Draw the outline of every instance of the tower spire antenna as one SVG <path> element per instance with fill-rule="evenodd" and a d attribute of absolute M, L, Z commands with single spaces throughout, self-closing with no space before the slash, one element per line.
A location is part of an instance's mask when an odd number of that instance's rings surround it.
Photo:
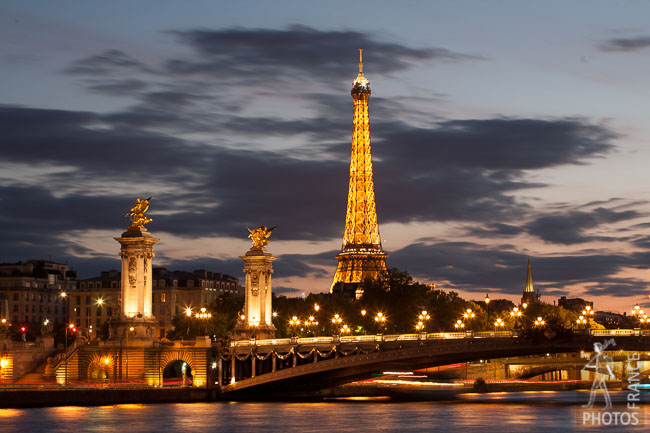
<path fill-rule="evenodd" d="M 363 54 L 362 54 L 364 50 L 363 48 L 359 48 L 359 74 L 363 74 Z"/>

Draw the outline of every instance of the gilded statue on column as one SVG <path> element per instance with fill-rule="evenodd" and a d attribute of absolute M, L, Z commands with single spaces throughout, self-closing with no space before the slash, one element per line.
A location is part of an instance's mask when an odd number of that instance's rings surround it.
<path fill-rule="evenodd" d="M 247 227 L 250 233 L 248 237 L 253 240 L 253 247 L 257 249 L 261 249 L 269 243 L 268 239 L 270 236 L 272 231 L 279 226 L 275 226 L 269 229 L 265 225 L 261 225 L 261 226 L 254 230 Z"/>
<path fill-rule="evenodd" d="M 131 209 L 129 213 L 128 211 L 125 216 L 131 219 L 132 224 L 131 224 L 130 228 L 144 228 L 144 225 L 152 221 L 153 220 L 145 215 L 148 209 L 150 201 L 152 197 L 146 199 L 142 199 L 138 198 L 135 204 Z"/>

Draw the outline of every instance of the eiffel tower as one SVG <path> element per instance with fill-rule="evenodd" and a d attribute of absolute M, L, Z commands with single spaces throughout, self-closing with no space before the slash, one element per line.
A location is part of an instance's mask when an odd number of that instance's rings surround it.
<path fill-rule="evenodd" d="M 387 257 L 382 248 L 379 232 L 375 200 L 371 153 L 368 108 L 368 101 L 371 93 L 369 83 L 363 74 L 362 49 L 359 49 L 359 73 L 353 83 L 351 93 L 354 103 L 354 113 L 350 168 L 349 189 L 345 228 L 341 252 L 337 255 L 338 265 L 330 291 L 331 293 L 346 297 L 360 298 L 363 292 L 359 284 L 368 278 L 372 279 L 381 278 L 387 271 L 385 261 Z"/>

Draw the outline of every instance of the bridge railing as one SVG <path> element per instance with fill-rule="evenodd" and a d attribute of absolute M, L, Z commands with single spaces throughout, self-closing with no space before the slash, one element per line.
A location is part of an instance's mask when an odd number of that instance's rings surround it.
<path fill-rule="evenodd" d="M 589 333 L 593 336 L 631 336 L 650 335 L 647 330 L 642 330 L 638 328 L 633 329 L 591 329 Z"/>
<path fill-rule="evenodd" d="M 458 332 L 422 333 L 417 334 L 361 335 L 329 336 L 310 337 L 300 338 L 295 337 L 291 338 L 267 339 L 256 340 L 256 339 L 232 341 L 230 347 L 269 346 L 281 345 L 328 344 L 366 342 L 408 341 L 425 340 L 458 339 L 475 338 L 514 338 L 520 336 L 519 331 L 486 331 L 478 332 L 470 331 Z M 650 330 L 636 329 L 592 329 L 584 332 L 597 337 L 616 336 L 650 336 Z"/>

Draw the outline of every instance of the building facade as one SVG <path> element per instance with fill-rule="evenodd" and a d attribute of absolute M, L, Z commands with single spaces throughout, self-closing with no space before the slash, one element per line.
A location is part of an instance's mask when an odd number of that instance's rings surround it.
<path fill-rule="evenodd" d="M 2 304 L 0 308 L 0 314 L 16 327 L 26 325 L 30 332 L 40 332 L 40 324 L 47 320 L 55 324 L 65 322 L 68 315 L 67 294 L 77 286 L 77 272 L 69 269 L 68 265 L 49 261 L 37 260 L 30 260 L 25 262 L 9 263 L 0 263 L 0 297 Z"/>
<path fill-rule="evenodd" d="M 222 293 L 236 293 L 238 289 L 238 280 L 230 275 L 202 270 L 192 272 L 170 271 L 165 268 L 152 268 L 152 312 L 160 328 L 158 337 L 164 338 L 172 328 L 172 320 L 175 315 L 184 313 L 187 308 L 191 308 L 196 313 L 200 308 L 209 306 Z M 121 312 L 121 272 L 114 270 L 101 272 L 100 276 L 79 281 L 77 289 L 70 294 L 70 321 L 75 323 L 80 331 L 91 338 L 96 338 L 104 325 Z"/>

